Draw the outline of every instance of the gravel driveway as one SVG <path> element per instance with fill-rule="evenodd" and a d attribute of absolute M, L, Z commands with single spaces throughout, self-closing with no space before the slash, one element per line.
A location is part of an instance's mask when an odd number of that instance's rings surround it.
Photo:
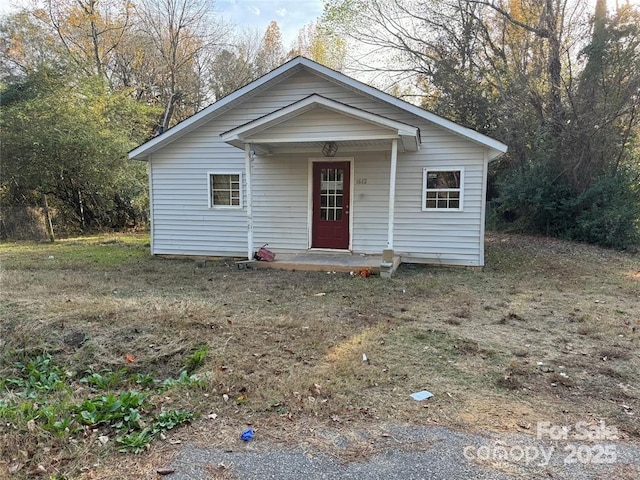
<path fill-rule="evenodd" d="M 261 441 L 258 431 L 254 440 L 244 443 L 239 440 L 236 448 L 230 451 L 200 448 L 187 444 L 170 466 L 175 472 L 165 477 L 172 480 L 251 479 L 306 480 L 337 479 L 400 479 L 407 480 L 430 479 L 527 479 L 546 478 L 574 480 L 607 478 L 616 479 L 629 479 L 640 478 L 640 445 L 620 442 L 587 442 L 539 440 L 530 435 L 489 433 L 482 435 L 463 433 L 440 427 L 397 426 L 388 428 L 383 435 L 375 438 L 362 431 L 358 442 L 376 442 L 376 454 L 362 457 L 359 461 L 346 461 L 340 455 L 354 448 L 351 442 L 336 432 L 321 432 L 334 446 L 331 453 L 317 452 L 301 447 L 287 449 Z"/>

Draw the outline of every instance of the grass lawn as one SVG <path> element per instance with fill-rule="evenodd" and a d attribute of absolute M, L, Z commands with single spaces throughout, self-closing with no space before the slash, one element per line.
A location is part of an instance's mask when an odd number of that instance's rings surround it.
<path fill-rule="evenodd" d="M 241 431 L 251 425 L 259 436 L 284 444 L 308 443 L 323 449 L 321 431 L 340 430 L 342 434 L 394 424 L 440 425 L 473 431 L 535 432 L 537 420 L 564 425 L 602 420 L 619 429 L 622 440 L 640 441 L 640 256 L 585 245 L 533 237 L 490 234 L 487 240 L 487 265 L 483 271 L 403 265 L 392 280 L 315 272 L 239 271 L 232 260 L 209 261 L 203 269 L 193 261 L 149 257 L 147 238 L 138 236 L 101 236 L 60 241 L 54 244 L 0 243 L 0 477 L 30 478 L 39 473 L 47 478 L 156 478 L 149 465 L 174 453 L 180 440 L 233 448 Z M 436 395 L 425 402 L 415 402 L 408 394 L 425 389 Z M 354 458 L 376 451 L 369 443 L 353 451 Z"/>

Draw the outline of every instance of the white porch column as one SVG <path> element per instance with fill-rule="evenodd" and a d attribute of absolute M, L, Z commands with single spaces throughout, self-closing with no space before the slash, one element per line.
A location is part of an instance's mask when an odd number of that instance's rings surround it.
<path fill-rule="evenodd" d="M 253 231 L 252 208 L 251 164 L 252 159 L 251 144 L 247 143 L 245 146 L 245 172 L 246 194 L 247 229 L 247 255 L 249 260 L 253 259 L 254 248 L 253 241 Z"/>
<path fill-rule="evenodd" d="M 387 248 L 393 251 L 394 223 L 395 197 L 396 183 L 397 157 L 397 139 L 393 139 L 392 142 L 390 168 L 390 175 L 388 217 L 388 237 Z"/>

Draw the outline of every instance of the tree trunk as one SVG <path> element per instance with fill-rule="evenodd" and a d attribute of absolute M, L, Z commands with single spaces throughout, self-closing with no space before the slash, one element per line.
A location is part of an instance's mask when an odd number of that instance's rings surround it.
<path fill-rule="evenodd" d="M 80 190 L 78 189 L 77 193 L 78 203 L 79 212 L 81 223 L 81 228 L 83 232 L 86 230 L 86 224 L 84 208 L 82 195 Z"/>
<path fill-rule="evenodd" d="M 564 109 L 562 103 L 562 73 L 560 35 L 558 31 L 558 24 L 560 12 L 555 10 L 553 0 L 547 0 L 546 5 L 546 30 L 548 34 L 549 50 L 548 71 L 550 87 L 549 94 L 549 107 L 552 125 L 552 131 L 554 134 L 554 139 L 558 140 L 564 125 Z"/>
<path fill-rule="evenodd" d="M 43 202 L 44 212 L 47 230 L 48 236 L 51 243 L 55 243 L 55 237 L 51 219 L 49 207 L 46 193 L 43 197 Z"/>

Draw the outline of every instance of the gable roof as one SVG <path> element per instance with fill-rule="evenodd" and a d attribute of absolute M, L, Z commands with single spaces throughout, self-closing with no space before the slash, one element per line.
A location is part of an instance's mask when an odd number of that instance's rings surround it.
<path fill-rule="evenodd" d="M 300 70 L 305 69 L 334 82 L 341 84 L 355 91 L 409 112 L 455 134 L 489 149 L 489 160 L 497 158 L 507 151 L 507 146 L 503 143 L 446 119 L 361 82 L 353 78 L 317 63 L 305 57 L 298 56 L 254 81 L 228 95 L 181 122 L 165 132 L 153 138 L 129 152 L 129 159 L 145 160 L 149 155 L 207 122 L 212 118 L 232 108 L 235 103 L 247 94 L 263 90 Z"/>
<path fill-rule="evenodd" d="M 335 112 L 355 119 L 359 121 L 383 128 L 388 131 L 388 138 L 399 138 L 403 146 L 403 150 L 418 151 L 420 143 L 420 130 L 416 127 L 400 122 L 350 106 L 317 94 L 312 94 L 287 106 L 223 133 L 219 136 L 226 142 L 239 148 L 244 148 L 243 141 L 254 135 L 265 132 L 272 127 L 284 123 L 316 108 L 320 108 Z M 330 138 L 321 139 L 325 141 L 357 140 L 351 135 L 339 139 L 332 133 Z M 270 143 L 266 140 L 257 140 L 258 144 L 263 142 Z M 315 141 L 320 140 L 314 137 Z"/>

